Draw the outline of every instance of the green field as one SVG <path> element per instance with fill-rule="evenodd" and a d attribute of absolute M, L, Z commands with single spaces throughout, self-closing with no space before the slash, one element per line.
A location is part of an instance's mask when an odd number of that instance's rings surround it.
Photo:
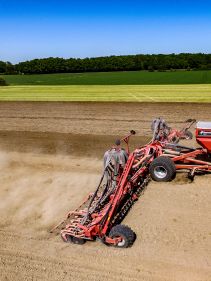
<path fill-rule="evenodd" d="M 91 73 L 57 74 L 26 75 L 7 75 L 3 76 L 10 85 L 166 85 L 189 84 L 211 84 L 211 71 L 183 71 L 161 72 L 132 71 L 126 72 L 115 72 Z"/>
<path fill-rule="evenodd" d="M 206 103 L 211 102 L 211 84 L 202 84 L 200 85 L 109 85 L 105 86 L 101 85 L 91 85 L 87 86 L 83 85 L 55 86 L 12 86 L 0 87 L 0 101 L 112 101 L 117 102 L 117 101 L 140 102 L 202 102 Z"/>
<path fill-rule="evenodd" d="M 187 71 L 165 72 L 151 72 L 137 71 L 135 72 L 119 72 L 97 73 L 61 74 L 24 75 L 7 75 L 3 76 L 10 85 L 6 87 L 0 87 L 0 100 L 3 101 L 113 101 L 146 102 L 211 102 L 211 71 Z"/>

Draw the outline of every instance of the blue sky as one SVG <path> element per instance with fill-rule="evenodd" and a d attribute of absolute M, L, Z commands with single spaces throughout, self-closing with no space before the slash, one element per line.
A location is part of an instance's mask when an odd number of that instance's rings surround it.
<path fill-rule="evenodd" d="M 90 1 L 52 0 L 20 1 L 0 0 L 0 60 L 16 62 L 37 58 L 48 57 L 92 57 L 110 55 L 133 54 L 146 53 L 150 54 L 155 53 L 165 53 L 198 52 L 211 53 L 211 0 L 185 1 L 179 0 L 159 1 L 147 0 L 149 1 L 107 0 Z"/>

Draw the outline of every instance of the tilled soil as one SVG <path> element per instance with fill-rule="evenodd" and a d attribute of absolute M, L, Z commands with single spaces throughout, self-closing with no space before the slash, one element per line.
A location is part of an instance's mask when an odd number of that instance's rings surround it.
<path fill-rule="evenodd" d="M 131 129 L 136 130 L 139 136 L 151 135 L 150 124 L 153 118 L 161 116 L 167 120 L 173 126 L 182 126 L 182 122 L 189 118 L 194 118 L 198 120 L 210 120 L 211 104 L 171 103 L 100 103 L 92 102 L 88 103 L 82 102 L 73 102 L 71 103 L 65 102 L 0 102 L 0 114 L 1 130 L 10 131 L 52 132 L 57 133 L 68 133 L 80 135 L 85 134 L 122 136 Z"/>
<path fill-rule="evenodd" d="M 0 114 L 1 118 L 0 135 L 0 280 L 148 280 L 211 281 L 211 192 L 209 175 L 196 177 L 194 182 L 190 183 L 184 174 L 179 174 L 172 183 L 160 183 L 150 182 L 144 194 L 134 206 L 123 223 L 130 226 L 137 233 L 137 239 L 130 249 L 122 249 L 107 247 L 99 242 L 87 243 L 82 246 L 63 243 L 59 237 L 49 233 L 50 229 L 62 219 L 68 211 L 76 208 L 88 193 L 93 191 L 96 187 L 102 171 L 102 155 L 116 138 L 125 134 L 131 129 L 137 130 L 137 136 L 132 143 L 134 147 L 150 139 L 150 120 L 156 116 L 163 116 L 173 125 L 179 127 L 184 119 L 191 117 L 203 120 L 211 120 L 210 105 L 195 105 L 197 109 L 190 105 L 161 104 L 159 108 L 157 104 L 55 103 L 0 103 Z"/>

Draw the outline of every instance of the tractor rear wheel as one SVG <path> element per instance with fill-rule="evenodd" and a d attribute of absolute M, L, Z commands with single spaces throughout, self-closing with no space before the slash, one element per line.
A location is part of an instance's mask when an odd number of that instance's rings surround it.
<path fill-rule="evenodd" d="M 164 182 L 171 181 L 175 176 L 176 172 L 176 168 L 174 163 L 169 157 L 163 156 L 157 157 L 159 158 L 154 159 L 150 165 L 149 171 L 152 179 L 155 181 L 162 182 L 162 181 Z"/>
<path fill-rule="evenodd" d="M 115 225 L 111 230 L 109 234 L 109 237 L 113 238 L 117 238 L 121 237 L 122 241 L 119 242 L 115 245 L 113 246 L 123 248 L 131 247 L 134 242 L 136 238 L 136 234 L 127 226 L 123 225 Z"/>

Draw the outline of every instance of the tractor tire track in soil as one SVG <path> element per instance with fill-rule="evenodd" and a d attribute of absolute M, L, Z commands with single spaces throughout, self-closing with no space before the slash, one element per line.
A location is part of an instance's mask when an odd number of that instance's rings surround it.
<path fill-rule="evenodd" d="M 211 105 L 170 104 L 96 103 L 0 103 L 0 187 L 0 280 L 92 280 L 130 280 L 163 281 L 167 280 L 178 281 L 210 281 L 211 271 L 211 206 L 210 175 L 198 177 L 191 184 L 183 174 L 178 174 L 174 182 L 168 183 L 150 183 L 145 193 L 133 207 L 123 222 L 137 233 L 137 240 L 131 249 L 120 249 L 107 247 L 99 242 L 87 243 L 83 246 L 63 243 L 59 236 L 49 233 L 50 229 L 62 219 L 68 211 L 76 208 L 87 195 L 96 188 L 102 169 L 102 157 L 105 150 L 110 147 L 115 138 L 126 134 L 131 129 L 137 130 L 137 134 L 132 143 L 133 147 L 146 143 L 150 138 L 150 121 L 156 116 L 164 116 L 169 123 L 180 128 L 182 121 L 190 117 L 203 120 L 211 120 Z"/>

